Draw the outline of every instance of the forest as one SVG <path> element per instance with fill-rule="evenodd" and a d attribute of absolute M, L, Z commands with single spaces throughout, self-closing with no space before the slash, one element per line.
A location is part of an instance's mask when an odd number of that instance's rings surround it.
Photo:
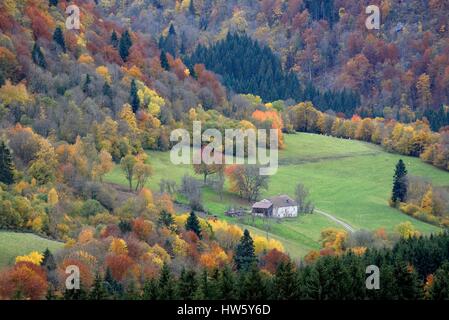
<path fill-rule="evenodd" d="M 217 299 L 280 300 L 449 299 L 449 235 L 449 197 L 447 185 L 437 185 L 425 177 L 415 177 L 407 159 L 413 156 L 443 175 L 449 171 L 449 4 L 446 0 L 411 1 L 371 0 L 382 9 L 382 30 L 370 31 L 365 28 L 365 1 L 335 0 L 228 0 L 78 0 L 81 26 L 78 31 L 66 28 L 68 0 L 3 0 L 0 4 L 0 234 L 35 235 L 61 249 L 18 251 L 12 260 L 0 251 L 0 279 L 0 299 L 152 299 Z M 235 206 L 259 200 L 269 185 L 268 178 L 254 179 L 254 189 L 241 185 L 253 175 L 255 167 L 198 165 L 192 171 L 199 179 L 186 176 L 174 183 L 168 172 L 157 188 L 148 187 L 156 172 L 151 159 L 171 149 L 170 132 L 181 127 L 191 131 L 193 121 L 201 121 L 203 129 L 275 129 L 279 134 L 279 150 L 287 150 L 287 136 L 306 133 L 377 145 L 381 150 L 404 157 L 407 167 L 397 164 L 392 193 L 377 201 L 394 208 L 394 214 L 421 221 L 440 232 L 420 234 L 410 222 L 401 223 L 395 231 L 382 229 L 349 231 L 336 228 L 323 228 L 315 239 L 320 245 L 299 259 L 293 259 L 283 241 L 237 224 L 206 213 L 201 201 L 207 192 L 235 201 Z M 81 291 L 64 289 L 65 268 L 74 264 L 81 270 Z M 382 273 L 380 291 L 365 290 L 366 266 L 378 265 Z M 301 183 L 297 191 L 305 208 L 299 220 L 315 209 L 305 199 L 309 192 Z M 124 186 L 107 179 L 117 171 L 125 182 Z"/>

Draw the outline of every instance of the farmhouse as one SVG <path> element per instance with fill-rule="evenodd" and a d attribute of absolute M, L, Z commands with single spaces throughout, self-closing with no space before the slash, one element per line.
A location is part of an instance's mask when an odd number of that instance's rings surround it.
<path fill-rule="evenodd" d="M 252 214 L 256 216 L 261 216 L 277 218 L 297 217 L 298 213 L 298 206 L 295 200 L 286 195 L 278 196 L 263 200 L 259 202 L 254 203 L 252 207 Z"/>

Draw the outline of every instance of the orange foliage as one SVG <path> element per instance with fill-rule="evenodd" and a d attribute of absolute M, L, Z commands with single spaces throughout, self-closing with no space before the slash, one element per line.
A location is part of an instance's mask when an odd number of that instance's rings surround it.
<path fill-rule="evenodd" d="M 129 256 L 125 255 L 111 255 L 106 258 L 106 264 L 108 268 L 110 268 L 112 275 L 117 281 L 121 281 L 124 279 L 128 272 L 131 272 L 136 266 L 134 262 Z"/>
<path fill-rule="evenodd" d="M 288 256 L 282 252 L 276 249 L 271 249 L 273 250 L 268 251 L 265 255 L 261 257 L 261 263 L 264 269 L 273 274 L 275 273 L 279 265 L 283 262 L 287 262 L 290 260 Z"/>
<path fill-rule="evenodd" d="M 30 299 L 35 300 L 42 299 L 47 291 L 48 286 L 45 271 L 41 268 L 30 262 L 18 262 L 15 266 L 0 273 L 0 298 L 5 299 L 13 299 L 17 298 L 24 299 Z"/>
<path fill-rule="evenodd" d="M 271 127 L 272 129 L 276 129 L 278 132 L 278 140 L 279 148 L 283 148 L 284 147 L 284 143 L 282 130 L 284 126 L 283 121 L 281 117 L 276 110 L 269 110 L 265 111 L 257 110 L 253 112 L 252 117 L 254 120 L 264 123 L 262 122 L 267 122 L 267 121 L 271 123 Z"/>

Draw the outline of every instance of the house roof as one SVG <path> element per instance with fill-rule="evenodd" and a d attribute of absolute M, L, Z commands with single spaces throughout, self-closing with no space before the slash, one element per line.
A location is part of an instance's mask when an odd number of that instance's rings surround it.
<path fill-rule="evenodd" d="M 297 202 L 286 195 L 281 195 L 270 198 L 269 197 L 269 201 L 274 205 L 272 206 L 280 208 L 284 207 L 297 206 Z"/>
<path fill-rule="evenodd" d="M 252 208 L 267 209 L 268 209 L 273 205 L 271 201 L 264 199 L 263 201 L 257 202 L 253 204 Z"/>

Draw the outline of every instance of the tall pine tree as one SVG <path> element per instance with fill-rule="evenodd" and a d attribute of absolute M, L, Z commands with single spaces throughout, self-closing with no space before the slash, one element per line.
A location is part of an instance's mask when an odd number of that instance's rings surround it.
<path fill-rule="evenodd" d="M 119 44 L 119 41 L 118 36 L 115 30 L 114 29 L 111 35 L 111 43 L 114 48 L 118 48 Z"/>
<path fill-rule="evenodd" d="M 44 56 L 39 45 L 36 43 L 35 42 L 32 51 L 32 59 L 35 64 L 45 69 L 47 66 L 47 64 Z"/>
<path fill-rule="evenodd" d="M 12 159 L 10 151 L 4 142 L 5 141 L 1 141 L 0 146 L 0 182 L 10 185 L 14 183 L 14 168 Z"/>
<path fill-rule="evenodd" d="M 140 101 L 138 95 L 138 91 L 136 81 L 133 79 L 131 83 L 130 91 L 130 95 L 129 100 L 130 100 L 130 104 L 134 113 L 135 113 L 139 110 L 140 106 Z"/>
<path fill-rule="evenodd" d="M 199 221 L 195 213 L 192 211 L 187 219 L 185 227 L 187 231 L 191 231 L 194 232 L 201 240 L 201 229 Z"/>
<path fill-rule="evenodd" d="M 406 199 L 407 193 L 407 170 L 405 165 L 402 159 L 400 159 L 396 166 L 394 177 L 394 181 L 393 185 L 392 196 L 391 200 L 395 205 L 398 201 L 403 203 Z"/>
<path fill-rule="evenodd" d="M 62 31 L 61 27 L 58 26 L 55 30 L 53 35 L 53 39 L 61 48 L 64 52 L 66 52 L 66 48 L 63 31 Z"/>
<path fill-rule="evenodd" d="M 234 256 L 234 260 L 237 270 L 242 271 L 248 270 L 256 261 L 255 251 L 253 239 L 250 235 L 249 231 L 245 229 L 244 233 L 239 243 L 236 248 Z"/>
<path fill-rule="evenodd" d="M 123 61 L 127 61 L 127 60 L 129 56 L 129 51 L 132 45 L 132 40 L 128 30 L 126 30 L 122 35 L 120 39 L 119 46 L 119 53 Z"/>
<path fill-rule="evenodd" d="M 161 67 L 167 71 L 170 71 L 170 66 L 168 62 L 167 55 L 166 57 L 166 52 L 163 50 L 161 50 L 160 58 L 161 66 Z"/>

